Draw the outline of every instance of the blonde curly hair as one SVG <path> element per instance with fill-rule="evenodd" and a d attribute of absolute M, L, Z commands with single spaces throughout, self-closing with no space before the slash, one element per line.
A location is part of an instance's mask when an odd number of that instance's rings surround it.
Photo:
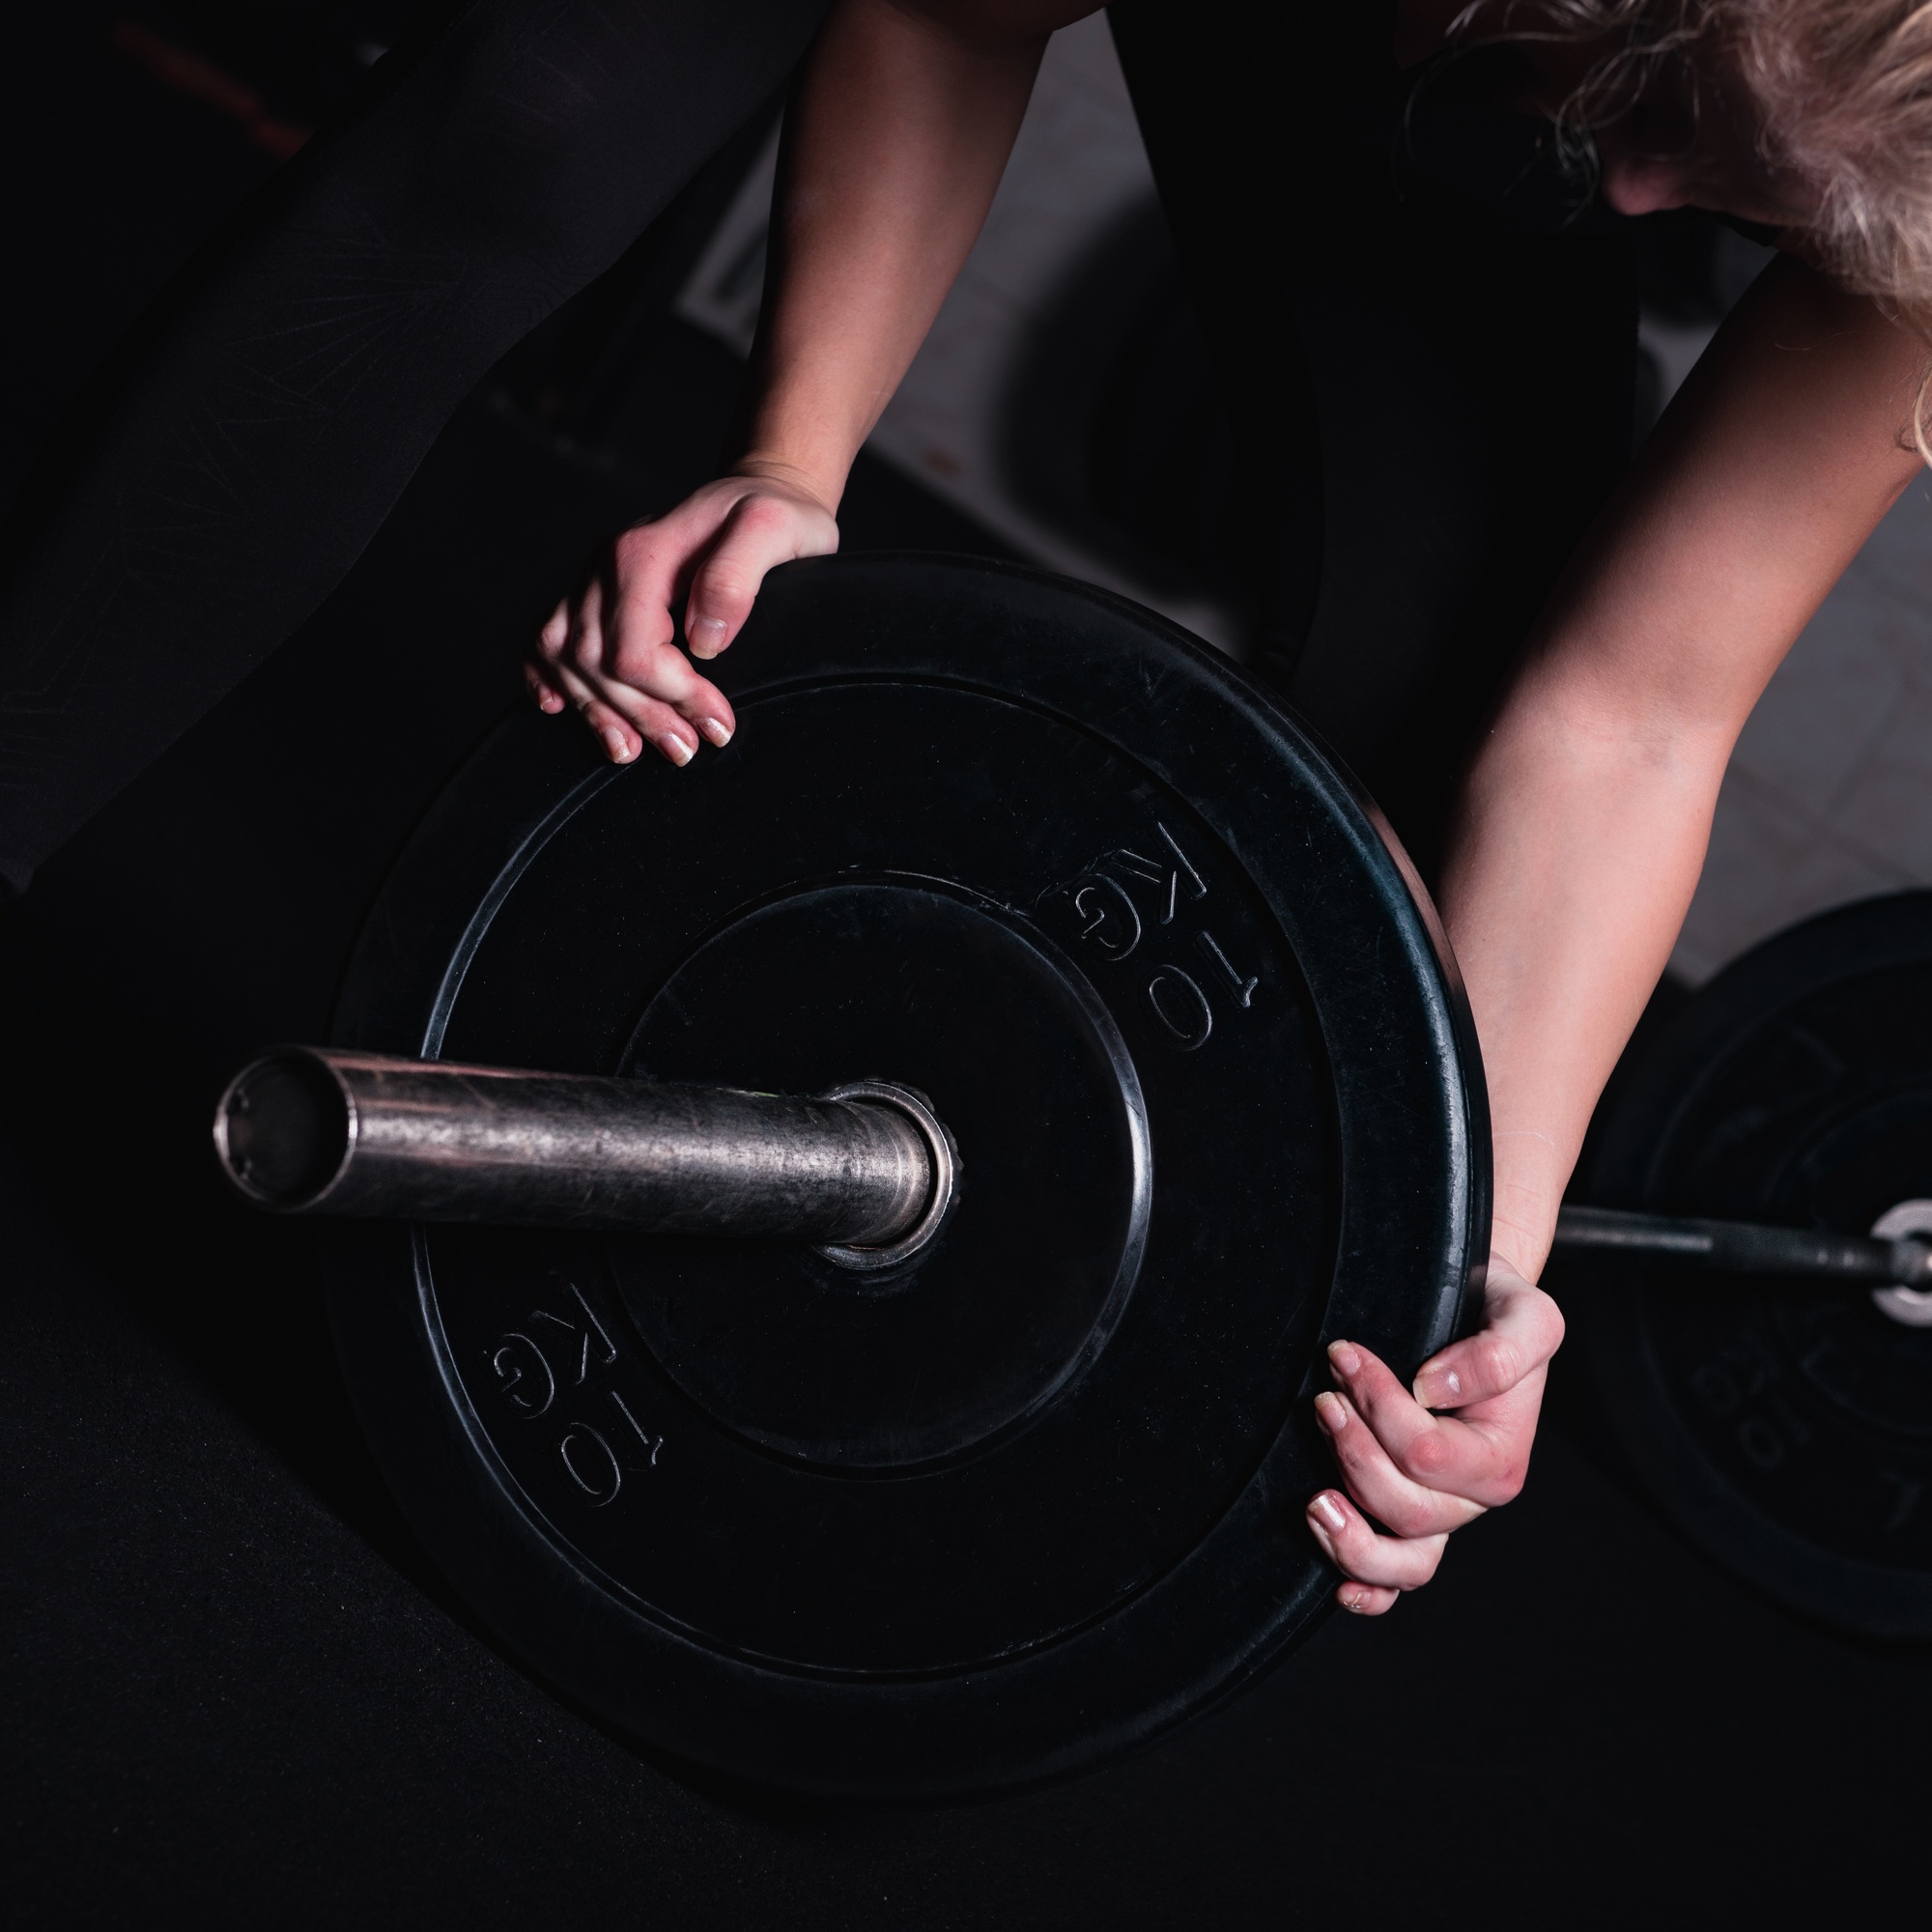
<path fill-rule="evenodd" d="M 1742 84 L 1756 113 L 1758 149 L 1770 171 L 1801 185 L 1811 212 L 1802 226 L 1806 253 L 1844 286 L 1887 302 L 1921 324 L 1932 312 L 1932 0 L 1476 0 L 1456 21 L 1456 38 L 1604 40 L 1608 47 L 1564 110 L 1564 122 L 1583 129 L 1614 119 L 1667 74 L 1696 107 L 1699 84 L 1719 70 Z"/>

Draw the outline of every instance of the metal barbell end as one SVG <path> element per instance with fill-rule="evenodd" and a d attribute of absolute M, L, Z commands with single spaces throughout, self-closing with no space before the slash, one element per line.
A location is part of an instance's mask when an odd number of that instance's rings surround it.
<path fill-rule="evenodd" d="M 952 1198 L 956 1157 L 948 1132 L 920 1094 L 885 1082 L 864 1082 L 823 1098 L 522 1070 L 293 1046 L 273 1050 L 241 1070 L 221 1096 L 213 1128 L 216 1156 L 229 1182 L 251 1204 L 279 1213 L 566 1227 L 588 1230 L 724 1236 L 810 1242 L 850 1266 L 876 1266 L 905 1257 L 936 1233 Z"/>

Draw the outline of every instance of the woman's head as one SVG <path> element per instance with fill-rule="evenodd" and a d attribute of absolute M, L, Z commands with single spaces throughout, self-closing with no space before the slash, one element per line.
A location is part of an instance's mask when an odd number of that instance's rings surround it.
<path fill-rule="evenodd" d="M 1564 122 L 1594 134 L 1606 198 L 1629 213 L 1690 203 L 1801 232 L 1808 254 L 1846 284 L 1923 314 L 1932 310 L 1932 0 L 1479 0 L 1460 19 L 1458 39 L 1498 35 L 1535 48 Z"/>

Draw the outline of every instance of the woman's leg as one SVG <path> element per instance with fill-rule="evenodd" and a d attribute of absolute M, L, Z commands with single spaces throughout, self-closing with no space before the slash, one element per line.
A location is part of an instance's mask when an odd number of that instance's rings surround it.
<path fill-rule="evenodd" d="M 1552 581 L 1629 460 L 1635 303 L 1620 234 L 1534 239 L 1499 232 L 1400 187 L 1392 162 L 1390 10 L 1345 0 L 1289 9 L 1272 0 L 1128 0 L 1113 9 L 1115 30 L 1167 209 L 1224 382 L 1267 533 L 1268 611 L 1259 665 L 1367 782 L 1425 861 L 1469 743 Z"/>
<path fill-rule="evenodd" d="M 0 592 L 0 895 L 24 889 L 36 866 L 298 626 L 348 572 L 465 394 L 527 329 L 612 263 L 718 147 L 781 85 L 815 30 L 825 0 L 469 0 L 393 64 L 349 119 L 311 145 L 190 266 L 124 349 L 33 484 L 10 532 Z"/>

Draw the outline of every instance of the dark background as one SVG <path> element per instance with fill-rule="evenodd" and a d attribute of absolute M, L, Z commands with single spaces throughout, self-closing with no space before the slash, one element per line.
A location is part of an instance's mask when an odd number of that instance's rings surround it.
<path fill-rule="evenodd" d="M 1677 1923 L 1923 1902 L 1932 1658 L 1842 1640 L 1757 1600 L 1661 1524 L 1613 1467 L 1563 1360 L 1526 1496 L 1457 1538 L 1440 1581 L 1378 1623 L 1342 1619 L 1235 1706 L 1130 1763 L 1047 1791 L 953 1809 L 826 1811 L 718 1791 L 638 1756 L 526 1681 L 440 1591 L 378 1486 L 345 1410 L 301 1236 L 229 1208 L 202 1146 L 213 1094 L 240 1058 L 269 1040 L 320 1037 L 357 917 L 415 815 L 517 689 L 517 648 L 601 532 L 673 498 L 707 470 L 729 411 L 736 369 L 724 352 L 651 310 L 675 237 L 662 238 L 482 386 L 355 573 L 301 634 L 52 863 L 0 925 L 0 1687 L 5 1912 L 25 1924 L 639 1923 L 671 1926 L 1265 1926 L 1322 1922 Z M 1 497 L 142 302 L 355 76 L 356 35 L 381 9 L 16 5 L 0 30 Z M 998 547 L 889 470 L 864 469 L 845 516 L 847 546 Z M 109 33 L 124 17 L 242 78 L 227 97 L 198 70 L 157 71 L 154 43 Z"/>

